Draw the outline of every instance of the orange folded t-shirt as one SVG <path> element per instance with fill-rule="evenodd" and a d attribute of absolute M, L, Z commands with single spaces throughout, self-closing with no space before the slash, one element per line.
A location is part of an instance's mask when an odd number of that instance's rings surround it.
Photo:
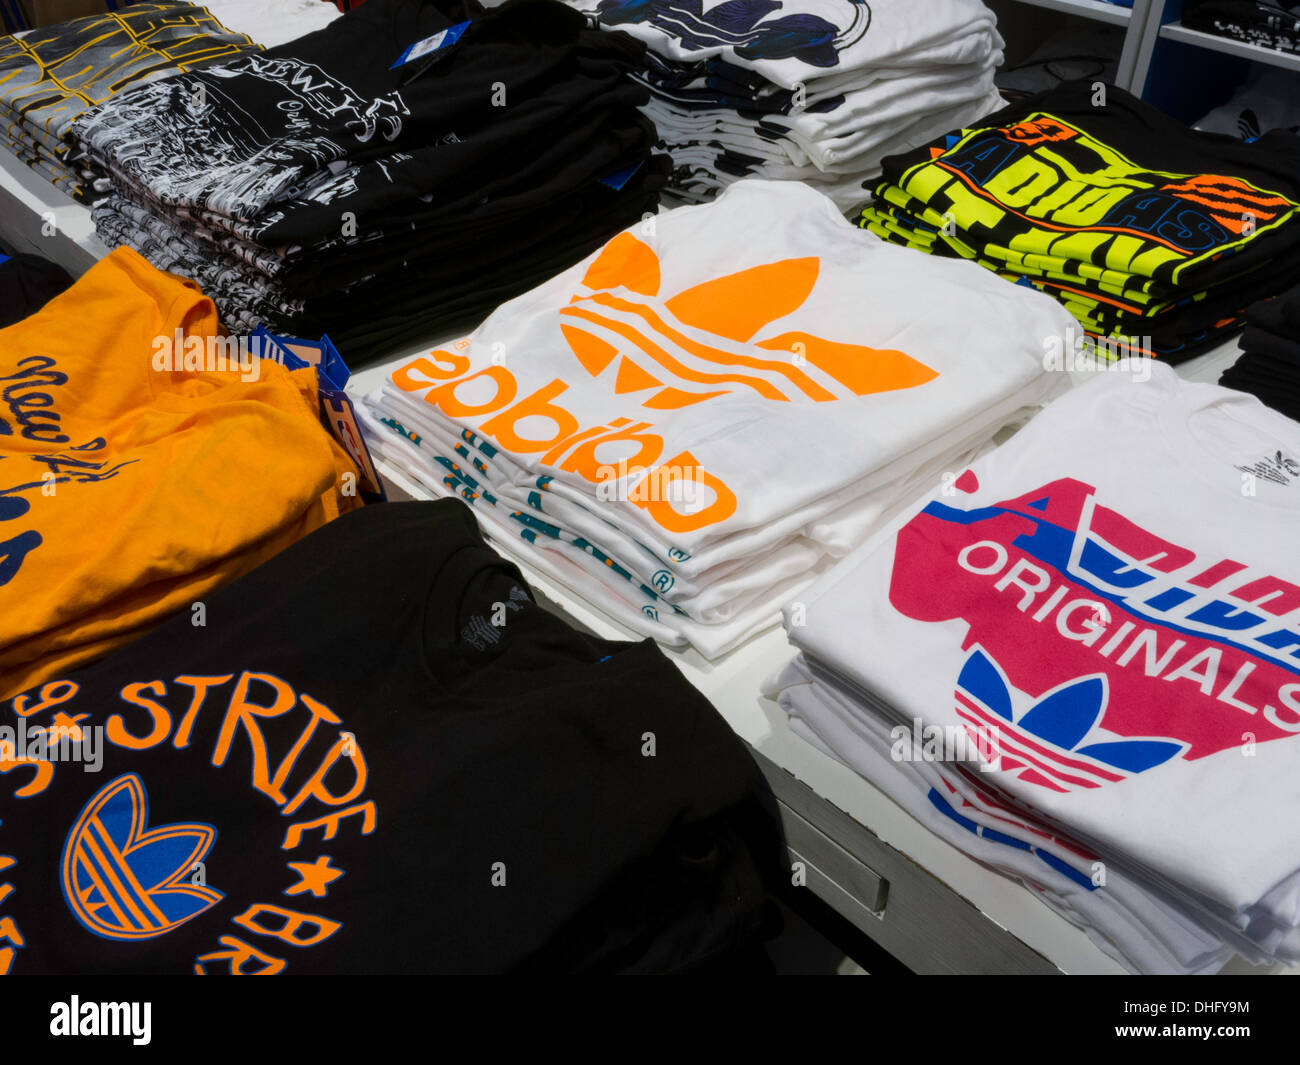
<path fill-rule="evenodd" d="M 248 570 L 359 502 L 354 492 L 356 466 L 319 422 L 314 370 L 289 371 L 270 361 L 258 363 L 256 381 L 238 369 L 181 369 L 181 354 L 165 369 L 154 355 L 176 339 L 217 338 L 216 308 L 194 283 L 157 270 L 131 249 L 119 248 L 87 272 L 75 285 L 32 316 L 0 332 L 0 697 L 11 695 L 107 652 Z"/>

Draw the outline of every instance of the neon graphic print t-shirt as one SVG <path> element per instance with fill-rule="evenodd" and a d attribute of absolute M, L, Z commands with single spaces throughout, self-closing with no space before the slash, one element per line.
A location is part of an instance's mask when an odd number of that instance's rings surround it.
<path fill-rule="evenodd" d="M 1294 283 L 1300 273 L 1300 152 L 1290 135 L 1278 134 L 1254 144 L 1191 130 L 1122 91 L 1108 86 L 1103 106 L 1089 83 L 1078 82 L 1053 89 L 884 162 L 884 178 L 873 191 L 877 201 L 862 212 L 861 224 L 885 239 L 935 253 L 970 259 L 1010 279 L 1041 289 L 1063 302 L 1089 331 L 1099 335 L 1149 337 L 1160 356 L 1186 358 L 1221 332 L 1249 302 Z"/>

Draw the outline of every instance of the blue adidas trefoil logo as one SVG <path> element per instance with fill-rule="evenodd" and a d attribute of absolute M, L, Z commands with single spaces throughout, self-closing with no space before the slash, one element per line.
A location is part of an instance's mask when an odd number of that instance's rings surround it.
<path fill-rule="evenodd" d="M 129 773 L 107 784 L 89 800 L 66 839 L 62 857 L 61 876 L 64 897 L 77 920 L 95 935 L 118 940 L 141 940 L 166 934 L 214 906 L 224 894 L 194 881 L 194 871 L 215 842 L 217 830 L 206 824 L 180 823 L 148 828 L 148 798 L 140 777 Z"/>
<path fill-rule="evenodd" d="M 1017 716 L 1012 689 L 999 665 L 977 644 L 960 671 L 956 689 L 956 711 L 968 727 L 984 731 L 997 730 L 999 770 L 1015 772 L 1022 780 L 1060 791 L 1098 787 L 1146 771 L 1182 755 L 1188 744 L 1166 738 L 1118 738 L 1101 727 L 1109 695 L 1107 677 L 1101 673 L 1075 678 L 1043 694 Z"/>

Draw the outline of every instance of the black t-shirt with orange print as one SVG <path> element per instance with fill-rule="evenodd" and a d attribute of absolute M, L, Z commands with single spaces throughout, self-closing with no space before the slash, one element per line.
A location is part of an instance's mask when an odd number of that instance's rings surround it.
<path fill-rule="evenodd" d="M 483 972 L 516 969 L 635 971 L 696 968 L 753 941 L 765 898 L 748 834 L 758 772 L 738 738 L 651 643 L 614 643 L 583 635 L 539 607 L 517 571 L 484 545 L 464 504 L 444 502 L 373 505 L 332 523 L 219 593 L 108 659 L 0 705 L 0 743 L 10 736 L 0 783 L 0 972 L 31 973 Z M 95 759 L 18 761 L 36 728 L 82 730 L 63 746 L 69 752 L 99 751 Z"/>

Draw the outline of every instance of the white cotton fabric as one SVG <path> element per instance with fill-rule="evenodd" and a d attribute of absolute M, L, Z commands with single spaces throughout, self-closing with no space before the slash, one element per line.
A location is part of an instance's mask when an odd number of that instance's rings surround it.
<path fill-rule="evenodd" d="M 1285 815 L 1300 799 L 1300 566 L 1293 542 L 1300 523 L 1300 426 L 1240 392 L 1182 380 L 1163 364 L 1147 364 L 1151 379 L 1127 372 L 1106 372 L 1055 401 L 1007 443 L 974 461 L 948 494 L 932 493 L 912 504 L 813 585 L 786 614 L 788 633 L 841 715 L 862 726 L 918 721 L 947 728 L 982 719 L 998 725 L 1010 764 L 985 778 L 1039 823 L 1056 827 L 1252 961 L 1294 960 L 1300 938 L 1300 832 Z M 802 705 L 799 712 L 841 759 L 855 765 L 861 739 Z"/>
<path fill-rule="evenodd" d="M 979 0 L 926 0 L 925 16 L 919 18 L 914 0 L 873 0 L 857 3 L 846 0 L 786 0 L 768 22 L 792 15 L 818 16 L 841 31 L 836 37 L 837 66 L 829 69 L 797 58 L 748 58 L 743 44 L 754 40 L 755 30 L 728 33 L 707 17 L 708 4 L 672 6 L 658 24 L 643 22 L 617 22 L 618 28 L 644 41 L 655 52 L 667 58 L 686 61 L 717 58 L 742 69 L 753 70 L 773 84 L 788 89 L 825 75 L 865 69 L 896 69 L 940 63 L 958 65 L 980 60 L 998 38 L 994 13 Z M 599 15 L 601 6 L 597 0 L 578 0 L 573 6 Z M 700 46 L 685 43 L 675 26 L 688 30 Z M 705 18 L 698 17 L 694 8 L 705 8 Z"/>
<path fill-rule="evenodd" d="M 266 48 L 273 48 L 324 27 L 342 14 L 330 0 L 274 0 L 273 4 L 264 0 L 205 0 L 203 5 L 228 28 L 247 35 L 256 43 Z"/>
<path fill-rule="evenodd" d="M 1004 56 L 993 13 L 979 0 L 934 0 L 919 19 L 912 0 L 788 0 L 772 7 L 699 3 L 691 0 L 646 5 L 607 0 L 569 0 L 609 31 L 628 33 L 645 42 L 651 55 L 641 80 L 652 93 L 644 112 L 653 120 L 675 167 L 668 189 L 680 197 L 701 202 L 744 177 L 808 182 L 818 188 L 846 213 L 868 201 L 884 157 L 908 150 L 950 130 L 964 128 L 1004 105 L 992 79 Z"/>
<path fill-rule="evenodd" d="M 1102 877 L 1096 871 L 1097 857 L 1075 842 L 992 799 L 977 787 L 981 775 L 974 765 L 966 777 L 940 762 L 895 760 L 896 740 L 884 718 L 863 714 L 843 693 L 817 679 L 800 656 L 790 663 L 768 689 L 788 716 L 794 732 L 862 775 L 929 829 L 977 861 L 1026 885 L 1046 904 L 1086 932 L 1097 946 L 1132 972 L 1151 974 L 1198 974 L 1218 971 L 1235 953 L 1219 936 L 1152 894 L 1121 871 L 1107 869 Z"/>
<path fill-rule="evenodd" d="M 379 452 L 420 481 L 466 498 L 485 521 L 557 566 L 581 594 L 647 635 L 715 657 L 776 620 L 779 606 L 921 492 L 975 454 L 999 429 L 1068 387 L 1064 375 L 1044 369 L 1044 351 L 1071 323 L 1056 302 L 964 263 L 909 254 L 849 224 L 826 198 L 800 183 L 739 182 L 712 204 L 669 211 L 621 235 L 593 256 L 494 313 L 477 331 L 449 349 L 402 365 L 362 404 L 366 427 Z M 660 497 L 638 506 L 637 492 Z"/>

